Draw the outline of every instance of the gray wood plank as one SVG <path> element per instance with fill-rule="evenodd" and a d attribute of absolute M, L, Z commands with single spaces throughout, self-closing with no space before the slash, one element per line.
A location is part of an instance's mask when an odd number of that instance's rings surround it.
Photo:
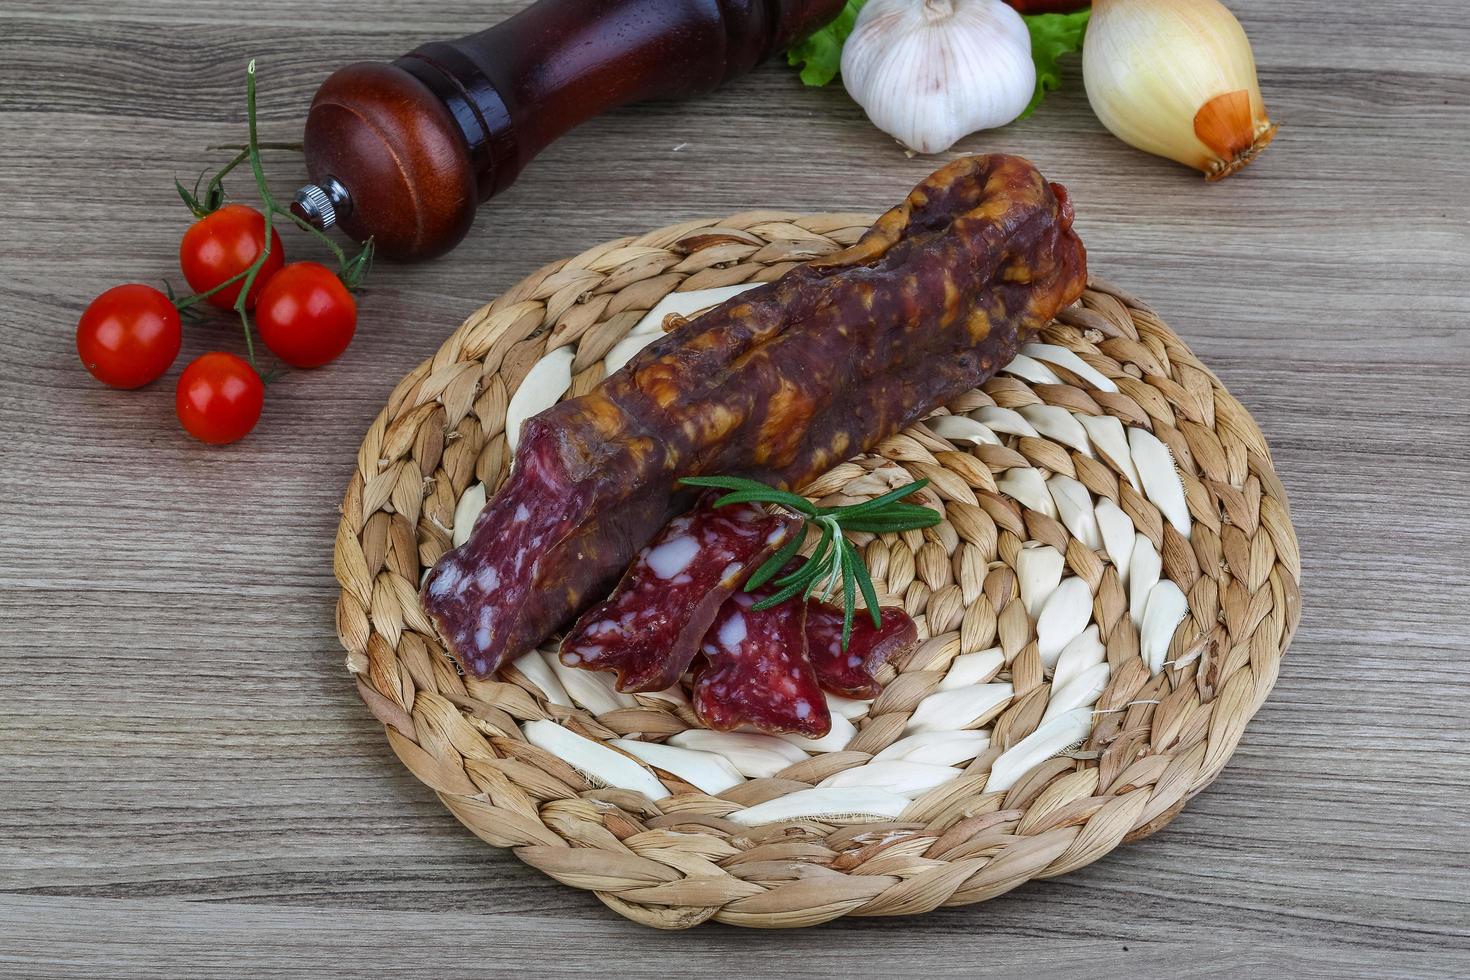
<path fill-rule="evenodd" d="M 1223 976 L 1222 957 L 1249 975 L 1331 978 L 1358 976 L 1418 978 L 1418 967 L 1453 970 L 1460 958 L 1431 952 L 1410 963 L 1391 951 L 1268 941 L 1239 951 L 1199 933 L 1186 959 L 1172 943 L 1130 940 L 1109 935 L 1055 936 L 1048 930 L 990 928 L 982 935 L 908 928 L 848 930 L 836 942 L 825 929 L 760 935 L 715 925 L 694 934 L 654 932 L 608 916 L 578 921 L 552 914 L 395 913 L 287 908 L 262 909 L 200 905 L 180 902 L 120 900 L 97 905 L 70 900 L 25 899 L 0 909 L 0 926 L 20 941 L 0 954 L 0 966 L 19 965 L 28 977 L 72 976 L 96 970 L 98 952 L 107 955 L 112 975 L 156 972 L 169 975 L 339 976 L 474 977 L 529 974 L 568 977 L 664 978 L 673 971 L 690 975 L 730 975 L 731 957 L 740 957 L 739 974 L 792 979 L 820 976 L 887 977 L 913 975 L 914 963 L 924 963 L 924 976 L 970 978 L 998 963 L 1019 973 L 1067 978 L 1096 977 L 1102 964 L 1114 964 L 1140 975 L 1190 979 Z M 64 917 L 80 939 L 59 944 L 49 923 Z M 952 955 L 935 955 L 945 945 Z"/>
<path fill-rule="evenodd" d="M 0 13 L 0 338 L 0 669 L 7 682 L 0 732 L 0 973 L 40 976 L 152 973 L 498 975 L 519 967 L 562 976 L 727 969 L 733 954 L 750 975 L 1027 972 L 1420 976 L 1470 973 L 1470 740 L 1467 733 L 1470 501 L 1470 73 L 1463 10 L 1448 0 L 1354 4 L 1237 0 L 1282 137 L 1251 171 L 1216 187 L 1113 141 L 1089 113 L 1076 68 L 1033 120 L 964 140 L 956 150 L 1026 153 L 1072 190 L 1094 269 L 1147 298 L 1258 417 L 1291 495 L 1305 563 L 1303 624 L 1276 688 L 1223 777 L 1166 830 L 1076 873 L 985 904 L 909 920 L 848 920 L 798 934 L 750 934 L 716 926 L 673 936 L 644 931 L 469 836 L 395 760 L 343 674 L 332 628 L 335 509 L 361 434 L 397 380 L 479 304 L 542 264 L 620 234 L 751 208 L 880 210 L 938 163 L 902 155 L 837 88 L 814 92 L 774 64 L 697 103 L 638 106 L 589 123 L 550 148 L 443 261 L 374 272 L 356 344 L 336 365 L 273 385 L 262 426 L 242 445 L 208 452 L 177 430 L 168 381 L 132 395 L 102 390 L 75 365 L 72 325 L 88 298 L 115 282 L 174 276 L 176 239 L 188 221 L 169 184 L 218 160 L 205 146 L 240 139 L 244 60 L 260 56 L 266 137 L 292 140 L 311 92 L 333 66 L 359 57 L 385 57 L 516 10 L 515 0 L 449 0 L 411 9 L 385 0 L 204 2 L 11 0 Z M 240 343 L 227 322 L 192 328 L 182 357 Z M 271 157 L 281 191 L 301 176 L 298 159 Z"/>

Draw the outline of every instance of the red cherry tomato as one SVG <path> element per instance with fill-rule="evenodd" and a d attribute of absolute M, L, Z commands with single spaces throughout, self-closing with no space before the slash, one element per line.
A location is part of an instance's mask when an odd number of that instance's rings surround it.
<path fill-rule="evenodd" d="M 154 381 L 168 369 L 179 352 L 182 337 L 180 315 L 170 299 L 157 289 L 140 283 L 115 286 L 99 295 L 85 310 L 78 324 L 76 339 L 78 352 L 85 367 L 96 378 L 109 386 L 125 389 L 136 388 Z"/>
<path fill-rule="evenodd" d="M 205 292 L 245 270 L 257 259 L 264 247 L 265 219 L 259 211 L 241 204 L 228 204 L 198 220 L 184 234 L 180 247 L 180 262 L 184 276 L 194 292 Z M 259 271 L 247 299 L 247 308 L 253 308 L 264 285 L 284 265 L 284 250 L 279 236 L 273 229 L 270 254 Z M 240 293 L 241 283 L 236 283 L 206 298 L 209 304 L 222 309 L 231 309 Z"/>
<path fill-rule="evenodd" d="M 341 354 L 349 345 L 354 335 L 357 315 L 355 301 L 347 288 L 332 270 L 317 262 L 298 262 L 287 266 L 271 278 L 259 298 L 255 321 L 262 340 L 277 357 L 294 367 L 313 368 L 326 364 Z"/>
<path fill-rule="evenodd" d="M 176 412 L 184 428 L 201 441 L 212 444 L 227 444 L 241 439 L 255 427 L 263 408 L 264 384 L 255 370 L 244 360 L 230 353 L 212 352 L 196 358 L 181 372 L 176 391 Z"/>

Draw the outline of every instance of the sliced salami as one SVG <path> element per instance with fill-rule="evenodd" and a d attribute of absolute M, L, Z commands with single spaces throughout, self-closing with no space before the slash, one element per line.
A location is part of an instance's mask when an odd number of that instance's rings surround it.
<path fill-rule="evenodd" d="M 807 653 L 805 604 L 793 600 L 766 610 L 756 610 L 752 607 L 772 592 L 764 587 L 750 593 L 737 593 L 724 602 L 701 648 L 706 661 L 694 680 L 693 703 L 696 715 L 707 728 L 726 732 L 747 725 L 766 733 L 793 733 L 816 739 L 829 732 L 832 720 Z"/>
<path fill-rule="evenodd" d="M 559 653 L 566 666 L 617 672 L 620 692 L 662 691 L 678 681 L 693 660 L 722 605 L 755 567 L 792 535 L 800 523 L 788 516 L 769 514 L 752 504 L 735 504 L 716 509 L 707 501 L 671 521 L 635 558 L 611 596 L 582 615 L 563 641 Z"/>
<path fill-rule="evenodd" d="M 806 634 L 810 658 L 821 686 L 825 691 L 851 698 L 866 699 L 877 697 L 881 690 L 875 674 L 882 665 L 912 649 L 919 639 L 916 624 L 903 610 L 891 607 L 882 609 L 880 626 L 875 627 L 866 611 L 856 611 L 847 650 L 842 649 L 843 614 L 841 609 L 812 599 L 807 605 Z"/>

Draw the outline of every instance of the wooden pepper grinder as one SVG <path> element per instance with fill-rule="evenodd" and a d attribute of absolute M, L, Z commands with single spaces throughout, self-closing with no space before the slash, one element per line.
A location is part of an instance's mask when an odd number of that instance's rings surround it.
<path fill-rule="evenodd" d="M 359 241 L 372 235 L 381 254 L 400 260 L 424 260 L 452 249 L 470 229 L 477 206 L 510 185 L 529 161 L 559 135 L 606 110 L 640 100 L 684 98 L 708 92 L 826 24 L 842 10 L 845 0 L 542 0 L 490 29 L 458 40 L 425 44 L 390 64 L 362 62 L 332 73 L 315 95 L 306 123 L 304 143 L 311 183 L 296 194 L 295 212 L 322 229 L 336 224 Z"/>

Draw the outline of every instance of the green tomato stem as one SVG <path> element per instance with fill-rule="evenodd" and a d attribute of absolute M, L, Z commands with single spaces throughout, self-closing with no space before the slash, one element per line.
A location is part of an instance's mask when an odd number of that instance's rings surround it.
<path fill-rule="evenodd" d="M 241 322 L 249 363 L 261 375 L 256 358 L 248 300 L 261 271 L 273 253 L 276 218 L 284 217 L 325 245 L 336 259 L 339 266 L 339 276 L 354 280 L 348 285 L 355 285 L 365 270 L 372 254 L 372 243 L 368 241 L 360 254 L 349 260 L 343 248 L 331 238 L 277 203 L 270 190 L 260 154 L 263 149 L 300 150 L 301 144 L 260 142 L 258 134 L 256 63 L 253 58 L 247 65 L 247 117 L 248 141 L 243 147 L 227 146 L 214 149 L 238 149 L 237 154 L 216 173 L 206 187 L 205 197 L 207 201 L 222 195 L 222 180 L 243 163 L 249 163 L 261 204 L 264 222 L 264 243 L 260 254 L 244 269 L 209 289 L 174 300 L 175 308 L 183 312 L 225 289 L 238 284 L 240 292 L 232 305 Z"/>
<path fill-rule="evenodd" d="M 222 185 L 223 178 L 229 174 L 248 158 L 248 150 L 242 150 L 213 176 L 206 188 L 206 202 L 214 199 L 216 189 L 220 192 L 221 200 L 223 196 Z"/>
<path fill-rule="evenodd" d="M 299 228 L 317 238 L 333 253 L 341 270 L 346 270 L 348 261 L 344 250 L 329 236 L 288 209 L 280 213 L 290 220 Z"/>

